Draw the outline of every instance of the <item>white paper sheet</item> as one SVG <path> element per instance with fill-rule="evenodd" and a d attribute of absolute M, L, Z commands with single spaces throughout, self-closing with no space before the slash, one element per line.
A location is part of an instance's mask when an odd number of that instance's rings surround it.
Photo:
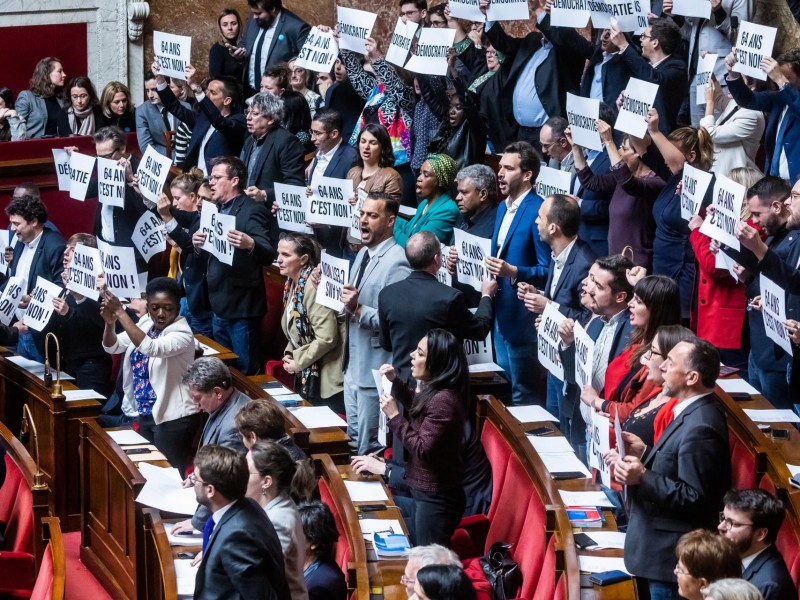
<path fill-rule="evenodd" d="M 383 502 L 388 501 L 388 497 L 381 483 L 376 481 L 343 481 L 352 502 Z"/>
<path fill-rule="evenodd" d="M 292 413 L 297 417 L 306 428 L 310 429 L 328 427 L 346 427 L 347 423 L 327 406 L 317 407 L 299 407 L 291 409 Z"/>
<path fill-rule="evenodd" d="M 203 536 L 203 532 L 198 530 L 194 530 L 190 533 L 178 535 L 173 535 L 172 530 L 179 522 L 164 522 L 164 526 L 166 531 L 168 540 L 171 546 L 198 546 L 202 544 Z"/>
<path fill-rule="evenodd" d="M 191 565 L 192 559 L 177 559 L 173 561 L 176 575 L 177 585 L 177 592 L 179 597 L 193 597 L 197 572 L 199 568 L 199 563 L 196 567 Z"/>
<path fill-rule="evenodd" d="M 402 526 L 399 520 L 393 519 L 360 519 L 359 522 L 364 539 L 371 541 L 373 532 L 382 532 L 391 531 L 391 533 L 402 534 L 403 532 Z"/>
<path fill-rule="evenodd" d="M 216 355 L 220 353 L 219 351 L 199 341 L 197 342 L 203 351 L 203 356 L 211 356 Z"/>
<path fill-rule="evenodd" d="M 590 547 L 591 550 L 597 550 L 610 548 L 615 549 L 623 549 L 626 534 L 624 532 L 604 531 L 594 531 L 590 532 L 584 532 L 598 545 Z"/>
<path fill-rule="evenodd" d="M 67 401 L 93 399 L 105 400 L 106 397 L 92 389 L 87 390 L 64 390 L 63 393 Z"/>
<path fill-rule="evenodd" d="M 141 474 L 147 481 L 135 500 L 141 504 L 169 512 L 182 515 L 193 515 L 198 507 L 194 488 L 183 488 L 180 476 L 174 468 L 162 468 L 146 463 L 140 463 L 138 467 Z"/>
<path fill-rule="evenodd" d="M 8 356 L 7 360 L 28 371 L 40 379 L 44 380 L 44 364 L 19 356 Z M 61 381 L 73 380 L 75 378 L 61 371 L 60 376 Z M 57 378 L 55 369 L 51 369 L 54 382 Z"/>
<path fill-rule="evenodd" d="M 515 419 L 522 423 L 544 421 L 558 422 L 558 419 L 542 407 L 538 405 L 530 405 L 526 406 L 516 406 L 507 408 Z"/>
<path fill-rule="evenodd" d="M 618 570 L 629 573 L 625 567 L 623 558 L 590 556 L 584 555 L 579 555 L 579 570 L 584 572 L 595 573 Z"/>
<path fill-rule="evenodd" d="M 577 491 L 559 490 L 559 493 L 565 506 L 592 506 L 613 508 L 613 504 L 608 498 L 604 492 L 600 491 Z"/>
<path fill-rule="evenodd" d="M 747 393 L 751 395 L 760 395 L 760 392 L 745 380 L 738 377 L 737 378 L 727 379 L 717 379 L 717 385 L 723 390 L 728 393 Z"/>
<path fill-rule="evenodd" d="M 529 435 L 527 437 L 538 454 L 550 453 L 570 453 L 574 451 L 564 436 L 557 436 L 545 437 Z"/>
<path fill-rule="evenodd" d="M 555 454 L 541 454 L 540 457 L 545 467 L 550 473 L 559 472 L 580 472 L 584 474 L 584 478 L 590 478 L 591 474 L 586 467 L 578 458 L 574 453 L 559 453 Z"/>
<path fill-rule="evenodd" d="M 495 372 L 499 372 L 503 370 L 500 366 L 493 362 L 488 363 L 482 363 L 469 365 L 469 373 Z"/>
<path fill-rule="evenodd" d="M 271 396 L 275 397 L 289 395 L 294 393 L 292 390 L 284 386 L 280 382 L 276 381 L 265 384 L 262 384 L 261 388 L 265 391 Z"/>
<path fill-rule="evenodd" d="M 132 429 L 128 429 L 124 430 L 105 431 L 116 444 L 121 446 L 128 445 L 150 444 L 148 440 Z"/>
<path fill-rule="evenodd" d="M 744 413 L 753 421 L 759 423 L 783 422 L 788 423 L 800 423 L 800 417 L 790 409 L 744 409 Z"/>

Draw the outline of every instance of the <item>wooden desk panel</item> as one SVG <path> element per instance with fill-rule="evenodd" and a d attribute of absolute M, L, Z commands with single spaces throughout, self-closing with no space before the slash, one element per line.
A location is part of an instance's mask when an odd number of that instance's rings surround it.
<path fill-rule="evenodd" d="M 195 334 L 195 339 L 218 352 L 215 354 L 205 355 L 205 356 L 217 358 L 230 367 L 235 367 L 239 356 L 232 351 L 213 340 L 203 335 Z"/>

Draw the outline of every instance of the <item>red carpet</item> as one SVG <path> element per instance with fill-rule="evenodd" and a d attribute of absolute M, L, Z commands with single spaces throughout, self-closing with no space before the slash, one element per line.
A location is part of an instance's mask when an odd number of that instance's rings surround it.
<path fill-rule="evenodd" d="M 84 600 L 89 597 L 95 600 L 101 600 L 110 599 L 111 597 L 85 566 L 80 562 L 79 553 L 81 535 L 79 531 L 63 534 L 66 559 L 66 581 L 65 600 Z"/>

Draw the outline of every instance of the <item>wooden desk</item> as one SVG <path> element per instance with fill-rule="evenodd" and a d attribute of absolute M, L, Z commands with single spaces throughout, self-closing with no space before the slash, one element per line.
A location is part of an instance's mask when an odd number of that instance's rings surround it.
<path fill-rule="evenodd" d="M 52 516 L 58 517 L 65 532 L 77 531 L 80 527 L 81 501 L 79 442 L 80 438 L 80 419 L 95 418 L 99 413 L 102 405 L 96 400 L 66 401 L 63 396 L 52 396 L 50 389 L 45 387 L 42 380 L 11 362 L 5 357 L 0 356 L 0 421 L 7 424 L 12 431 L 17 431 L 21 422 L 23 404 L 28 404 L 39 432 L 40 466 L 45 475 L 45 480 L 52 491 L 50 498 Z M 71 383 L 64 381 L 64 389 L 77 389 Z"/>
<path fill-rule="evenodd" d="M 216 351 L 218 354 L 209 354 L 203 356 L 212 356 L 219 359 L 230 367 L 235 367 L 239 356 L 231 350 L 223 346 L 210 338 L 200 334 L 195 334 L 195 339 Z"/>

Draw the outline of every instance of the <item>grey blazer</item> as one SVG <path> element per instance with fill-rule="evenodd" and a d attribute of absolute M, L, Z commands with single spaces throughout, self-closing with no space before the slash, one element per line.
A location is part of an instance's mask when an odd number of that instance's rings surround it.
<path fill-rule="evenodd" d="M 139 147 L 142 153 L 146 152 L 147 147 L 151 145 L 161 154 L 167 156 L 166 147 L 164 138 L 165 126 L 162 116 L 158 108 L 151 101 L 147 101 L 137 107 L 135 113 L 136 130 Z M 191 109 L 190 105 L 183 101 L 179 101 L 186 109 Z M 182 122 L 175 119 L 175 130 Z"/>
<path fill-rule="evenodd" d="M 29 90 L 23 90 L 19 95 L 15 103 L 15 109 L 19 117 L 25 122 L 27 131 L 25 135 L 25 139 L 29 139 L 40 138 L 44 136 L 47 119 L 47 110 L 44 98 L 35 94 Z"/>
<path fill-rule="evenodd" d="M 358 301 L 361 306 L 361 315 L 357 318 L 351 315 L 347 329 L 347 342 L 343 364 L 343 369 L 346 373 L 352 368 L 352 378 L 357 385 L 374 389 L 375 383 L 371 371 L 379 368 L 383 363 L 392 363 L 392 353 L 383 349 L 380 342 L 380 324 L 378 312 L 378 296 L 380 291 L 389 284 L 404 280 L 411 272 L 403 247 L 398 245 L 392 237 L 370 261 L 358 286 L 359 294 Z M 367 251 L 367 247 L 362 247 L 355 260 L 350 272 L 350 283 L 354 284 Z"/>

